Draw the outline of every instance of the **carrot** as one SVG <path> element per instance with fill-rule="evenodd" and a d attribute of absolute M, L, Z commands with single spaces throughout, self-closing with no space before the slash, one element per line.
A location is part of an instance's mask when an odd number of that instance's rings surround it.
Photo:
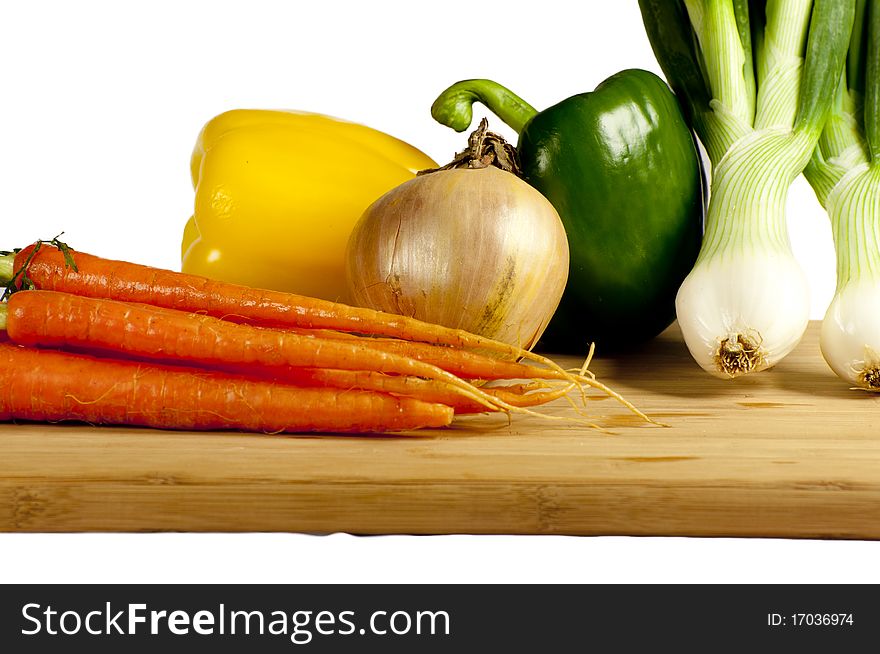
<path fill-rule="evenodd" d="M 618 393 L 596 380 L 586 369 L 594 351 L 592 347 L 583 367 L 578 374 L 560 374 L 559 370 L 543 368 L 508 360 L 498 359 L 476 352 L 458 350 L 453 347 L 394 339 L 373 337 L 368 339 L 371 348 L 407 357 L 430 364 L 464 379 L 475 381 L 489 381 L 517 379 L 534 380 L 518 387 L 534 390 L 536 380 L 554 380 L 566 383 L 566 391 L 561 391 L 559 387 L 554 391 L 532 395 L 529 400 L 522 399 L 523 391 L 515 391 L 512 385 L 503 390 L 481 387 L 488 392 L 509 405 L 519 407 L 536 406 L 562 397 L 579 386 L 591 387 L 614 399 L 638 416 L 649 422 L 660 424 L 648 417 Z M 346 333 L 329 330 L 310 330 L 297 328 L 296 333 L 345 341 L 364 339 Z"/>
<path fill-rule="evenodd" d="M 205 430 L 227 429 L 270 433 L 311 431 L 353 433 L 408 430 L 448 425 L 454 416 L 450 407 L 366 391 L 347 391 L 325 388 L 300 388 L 214 372 L 99 358 L 88 355 L 24 347 L 8 343 L 0 343 L 0 420 L 81 421 L 97 424 L 118 424 L 170 429 Z"/>
<path fill-rule="evenodd" d="M 463 397 L 482 404 L 489 410 L 518 409 L 449 373 L 429 364 L 395 354 L 373 349 L 368 346 L 369 339 L 347 340 L 322 339 L 290 332 L 233 323 L 209 316 L 159 307 L 86 297 L 51 291 L 20 291 L 9 297 L 5 313 L 6 331 L 13 343 L 35 346 L 86 348 L 91 351 L 119 353 L 158 361 L 200 365 L 243 366 L 280 370 L 289 367 L 334 368 L 412 375 L 442 381 Z"/>
<path fill-rule="evenodd" d="M 105 259 L 72 250 L 56 239 L 47 242 L 39 241 L 13 254 L 0 255 L 0 280 L 9 280 L 7 291 L 23 287 L 61 291 L 89 297 L 114 299 L 209 315 L 229 321 L 284 328 L 324 329 L 388 337 L 493 353 L 502 358 L 516 360 L 524 357 L 550 368 L 554 378 L 600 390 L 646 420 L 654 422 L 621 396 L 590 376 L 569 373 L 550 359 L 510 345 L 456 329 L 451 329 L 405 317 L 282 292 L 252 288 L 128 262 Z M 478 400 L 493 408 L 513 409 L 499 400 L 489 404 L 484 397 Z M 41 247 L 46 242 L 56 247 Z"/>
<path fill-rule="evenodd" d="M 292 368 L 271 377 L 275 380 L 301 386 L 372 390 L 404 397 L 414 397 L 424 401 L 444 404 L 452 407 L 456 414 L 478 413 L 487 411 L 487 406 L 465 398 L 442 382 L 406 375 L 391 375 L 374 371 L 365 371 L 318 368 Z M 562 397 L 573 390 L 571 384 L 550 389 L 543 383 L 516 384 L 493 387 L 483 387 L 483 391 L 513 406 L 522 407 L 536 406 Z"/>
<path fill-rule="evenodd" d="M 550 360 L 526 350 L 460 330 L 443 327 L 411 318 L 288 293 L 253 288 L 128 262 L 106 259 L 73 250 L 53 238 L 49 243 L 57 247 L 41 247 L 44 242 L 38 242 L 2 259 L 0 269 L 16 288 L 24 287 L 61 291 L 92 297 L 142 303 L 185 311 L 201 313 L 228 320 L 273 327 L 300 327 L 312 329 L 328 329 L 364 334 L 379 335 L 456 347 L 486 350 L 511 359 L 529 358 L 556 370 L 562 377 L 567 374 Z"/>
<path fill-rule="evenodd" d="M 385 351 L 410 357 L 433 365 L 464 378 L 476 380 L 517 379 L 566 379 L 558 371 L 525 364 L 511 360 L 501 359 L 482 353 L 441 345 L 391 338 L 371 337 L 369 341 L 371 347 Z M 323 329 L 290 328 L 289 330 L 305 335 L 341 340 L 351 340 L 364 338 L 349 333 Z"/>
<path fill-rule="evenodd" d="M 387 338 L 371 338 L 370 343 L 373 348 L 386 352 L 406 356 L 427 363 L 467 379 L 477 380 L 522 379 L 567 379 L 555 370 L 493 357 L 481 353 L 445 346 Z M 335 338 L 331 335 L 325 338 Z"/>

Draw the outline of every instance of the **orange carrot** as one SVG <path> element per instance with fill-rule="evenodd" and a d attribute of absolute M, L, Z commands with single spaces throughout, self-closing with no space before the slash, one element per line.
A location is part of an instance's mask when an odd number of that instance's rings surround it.
<path fill-rule="evenodd" d="M 557 370 L 525 364 L 511 360 L 500 359 L 477 352 L 462 350 L 451 347 L 419 342 L 414 342 L 388 338 L 371 338 L 371 347 L 390 353 L 402 355 L 425 362 L 467 379 L 491 380 L 508 379 L 566 379 Z"/>
<path fill-rule="evenodd" d="M 142 303 L 209 315 L 228 320 L 275 327 L 301 327 L 313 329 L 330 329 L 363 334 L 380 335 L 451 346 L 486 350 L 513 359 L 526 357 L 558 369 L 552 361 L 519 348 L 460 330 L 427 323 L 410 318 L 293 294 L 252 288 L 128 262 L 106 259 L 65 248 L 65 251 L 37 242 L 8 257 L 3 268 L 13 270 L 18 277 L 12 281 L 20 286 L 25 277 L 33 288 L 62 291 L 86 296 Z M 10 266 L 8 258 L 14 256 Z"/>
<path fill-rule="evenodd" d="M 146 305 L 91 298 L 52 291 L 20 291 L 9 297 L 5 313 L 6 331 L 12 341 L 21 345 L 84 348 L 93 351 L 119 353 L 158 361 L 200 365 L 241 366 L 281 370 L 288 367 L 336 368 L 412 375 L 445 382 L 461 396 L 484 405 L 488 410 L 513 407 L 455 376 L 432 365 L 402 356 L 368 347 L 369 339 L 345 340 L 322 339 L 290 332 L 227 322 L 210 316 Z"/>
<path fill-rule="evenodd" d="M 374 371 L 368 371 L 316 368 L 292 368 L 271 376 L 275 380 L 300 386 L 371 390 L 403 397 L 414 397 L 424 401 L 444 404 L 453 408 L 456 414 L 465 414 L 487 412 L 487 406 L 465 398 L 442 382 L 406 375 L 391 375 Z M 513 406 L 522 407 L 538 406 L 559 398 L 573 390 L 571 385 L 548 388 L 544 383 L 482 387 L 484 392 Z M 239 368 L 235 372 L 253 375 L 253 371 L 244 371 Z"/>
<path fill-rule="evenodd" d="M 544 379 L 553 380 L 566 379 L 566 375 L 561 375 L 557 370 L 530 365 L 507 359 L 501 359 L 482 353 L 441 345 L 383 337 L 369 337 L 370 347 L 392 353 L 398 354 L 431 364 L 466 379 L 477 380 L 520 379 Z M 340 340 L 363 340 L 364 337 L 345 332 L 323 329 L 287 328 L 287 330 L 303 335 Z"/>
<path fill-rule="evenodd" d="M 520 348 L 463 331 L 423 322 L 410 318 L 282 292 L 257 289 L 122 261 L 110 260 L 71 250 L 53 238 L 49 247 L 38 242 L 12 255 L 0 255 L 0 280 L 11 280 L 11 286 L 62 291 L 88 297 L 113 299 L 209 315 L 228 321 L 281 328 L 323 329 L 395 338 L 493 353 L 503 359 L 515 360 L 526 358 L 546 366 L 552 373 L 532 373 L 531 377 L 553 378 L 597 389 L 615 399 L 646 420 L 651 420 L 624 398 L 582 371 L 579 375 L 564 370 L 552 360 Z M 487 403 L 485 395 L 477 400 L 495 408 L 513 409 L 499 400 Z"/>
<path fill-rule="evenodd" d="M 267 381 L 258 381 L 221 373 L 92 357 L 88 355 L 24 347 L 0 342 L 0 420 L 83 421 L 95 424 L 119 424 L 171 429 L 204 430 L 226 429 L 273 433 L 280 432 L 323 432 L 358 433 L 405 430 L 448 425 L 454 415 L 449 407 L 367 391 L 343 391 L 327 388 L 299 388 Z"/>

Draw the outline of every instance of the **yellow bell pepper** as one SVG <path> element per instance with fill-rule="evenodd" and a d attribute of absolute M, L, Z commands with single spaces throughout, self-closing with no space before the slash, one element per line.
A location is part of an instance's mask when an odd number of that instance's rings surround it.
<path fill-rule="evenodd" d="M 373 201 L 392 188 L 413 177 L 418 170 L 436 167 L 436 163 L 418 149 L 377 130 L 321 115 L 290 111 L 234 110 L 219 115 L 207 123 L 199 134 L 190 164 L 195 193 L 194 213 L 185 226 L 182 243 L 182 271 L 255 287 L 281 290 L 337 301 L 348 301 L 344 275 L 344 256 L 348 238 L 358 218 Z"/>

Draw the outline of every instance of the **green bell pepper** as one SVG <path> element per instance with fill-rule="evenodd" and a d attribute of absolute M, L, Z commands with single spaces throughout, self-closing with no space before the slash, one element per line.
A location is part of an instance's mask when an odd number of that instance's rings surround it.
<path fill-rule="evenodd" d="M 490 80 L 466 80 L 450 86 L 433 102 L 432 115 L 438 122 L 463 132 L 472 122 L 472 103 L 480 101 L 519 134 L 518 149 L 525 180 L 547 196 L 563 220 L 570 246 L 570 274 L 564 297 L 542 340 L 542 347 L 562 352 L 581 351 L 592 340 L 604 350 L 623 349 L 653 337 L 673 322 L 675 293 L 695 261 L 701 243 L 704 195 L 699 154 L 673 93 L 661 79 L 648 71 L 625 70 L 604 81 L 593 92 L 576 95 L 540 112 L 507 89 Z"/>

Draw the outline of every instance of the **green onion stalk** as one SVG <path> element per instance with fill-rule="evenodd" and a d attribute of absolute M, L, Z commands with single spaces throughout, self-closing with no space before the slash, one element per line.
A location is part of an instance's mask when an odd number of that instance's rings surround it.
<path fill-rule="evenodd" d="M 880 2 L 860 0 L 856 4 L 855 21 L 844 71 L 840 77 L 829 117 L 805 174 L 830 218 L 837 261 L 837 285 L 835 294 L 822 323 L 820 346 L 824 358 L 837 375 L 857 388 L 880 392 L 880 164 L 880 11 Z"/>
<path fill-rule="evenodd" d="M 769 368 L 786 356 L 799 342 L 809 321 L 809 293 L 806 279 L 791 250 L 786 219 L 786 203 L 790 186 L 812 161 L 835 98 L 849 48 L 856 7 L 856 0 L 640 0 L 643 22 L 658 61 L 706 151 L 711 167 L 711 184 L 703 244 L 696 263 L 676 294 L 676 314 L 685 341 L 693 357 L 706 371 L 727 379 Z"/>

